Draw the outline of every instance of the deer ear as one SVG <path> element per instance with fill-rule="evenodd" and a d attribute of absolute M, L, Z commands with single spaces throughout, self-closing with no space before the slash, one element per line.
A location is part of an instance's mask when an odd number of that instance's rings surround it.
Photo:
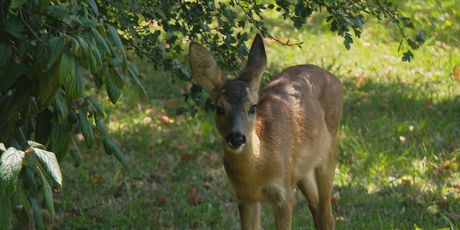
<path fill-rule="evenodd" d="M 224 81 L 224 75 L 217 63 L 210 52 L 204 47 L 196 42 L 191 42 L 189 49 L 189 60 L 192 73 L 192 76 L 196 81 L 199 85 L 207 89 L 211 95 L 214 95 L 216 91 L 223 85 Z"/>
<path fill-rule="evenodd" d="M 261 77 L 266 67 L 267 63 L 267 59 L 264 45 L 262 36 L 259 34 L 257 34 L 253 41 L 251 48 L 249 52 L 247 65 L 241 74 L 240 79 L 248 82 L 250 86 L 253 91 L 258 91 L 260 83 Z"/>

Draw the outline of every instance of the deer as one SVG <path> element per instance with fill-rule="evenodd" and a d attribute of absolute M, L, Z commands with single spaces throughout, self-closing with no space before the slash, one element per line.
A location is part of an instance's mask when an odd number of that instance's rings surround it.
<path fill-rule="evenodd" d="M 337 136 L 343 109 L 342 83 L 329 72 L 311 64 L 299 65 L 286 68 L 260 90 L 261 78 L 267 66 L 267 57 L 262 36 L 257 33 L 250 48 L 246 65 L 237 77 L 232 78 L 224 73 L 209 50 L 195 41 L 189 44 L 189 63 L 193 79 L 208 92 L 215 106 L 215 124 L 221 137 L 224 152 L 223 159 L 224 168 L 238 201 L 241 229 L 262 229 L 260 218 L 261 202 L 267 202 L 272 206 L 276 230 L 291 229 L 295 192 L 298 188 L 308 201 L 308 207 L 313 218 L 316 229 L 335 229 L 335 222 L 332 211 L 331 197 L 336 166 L 336 148 Z"/>

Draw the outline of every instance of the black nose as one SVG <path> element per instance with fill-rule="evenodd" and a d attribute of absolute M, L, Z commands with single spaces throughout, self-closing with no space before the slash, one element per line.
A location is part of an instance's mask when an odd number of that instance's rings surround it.
<path fill-rule="evenodd" d="M 232 132 L 226 136 L 226 140 L 228 144 L 229 144 L 233 147 L 239 147 L 242 145 L 246 143 L 246 139 L 245 135 L 239 132 Z"/>

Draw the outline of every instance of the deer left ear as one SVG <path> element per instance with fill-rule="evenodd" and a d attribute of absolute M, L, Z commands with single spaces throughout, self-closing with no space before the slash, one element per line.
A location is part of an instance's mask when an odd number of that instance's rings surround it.
<path fill-rule="evenodd" d="M 243 71 L 240 76 L 240 80 L 246 81 L 249 83 L 251 90 L 257 92 L 259 87 L 262 75 L 266 67 L 267 63 L 267 59 L 264 45 L 262 36 L 259 34 L 257 34 L 253 41 L 251 48 L 249 52 L 247 65 Z"/>

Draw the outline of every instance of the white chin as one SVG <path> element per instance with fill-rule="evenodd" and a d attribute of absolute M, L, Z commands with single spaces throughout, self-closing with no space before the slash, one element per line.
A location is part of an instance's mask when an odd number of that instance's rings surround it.
<path fill-rule="evenodd" d="M 228 144 L 227 143 L 226 148 L 229 152 L 236 153 L 240 153 L 244 147 L 246 145 L 244 144 L 236 148 Z"/>

